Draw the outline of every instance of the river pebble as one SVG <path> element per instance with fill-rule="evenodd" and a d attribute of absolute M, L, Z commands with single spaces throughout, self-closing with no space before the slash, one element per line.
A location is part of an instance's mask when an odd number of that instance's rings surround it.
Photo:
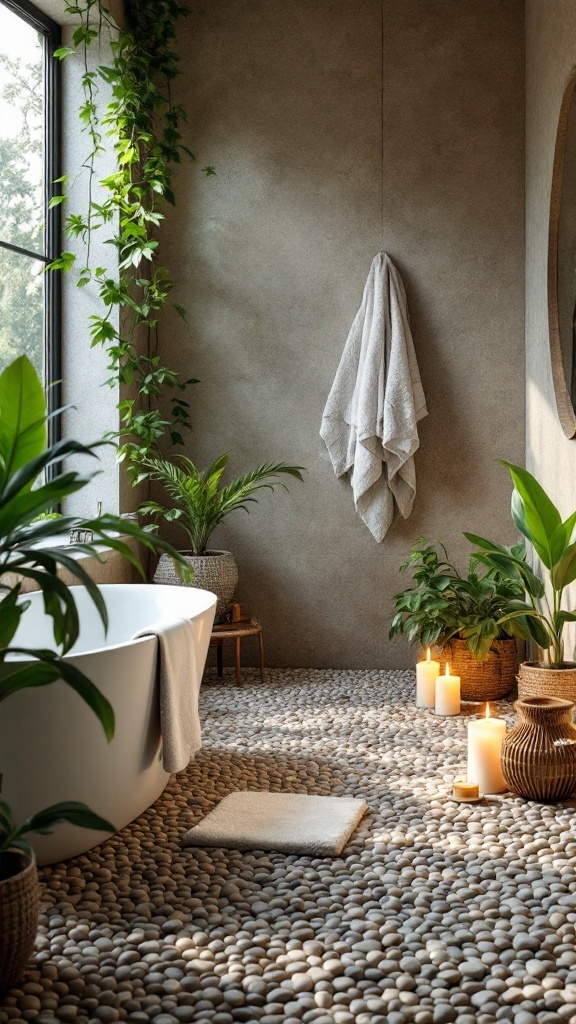
<path fill-rule="evenodd" d="M 414 672 L 271 670 L 263 686 L 253 670 L 244 670 L 245 687 L 236 690 L 230 671 L 219 681 L 209 672 L 201 691 L 204 746 L 186 772 L 174 777 L 157 803 L 116 836 L 81 857 L 41 869 L 42 909 L 36 954 L 22 982 L 0 1003 L 0 1024 L 18 1020 L 143 1024 L 254 1024 L 490 1024 L 502 1020 L 522 1024 L 576 1023 L 576 809 L 567 804 L 539 805 L 506 793 L 469 806 L 451 801 L 452 780 L 465 769 L 467 721 L 479 709 L 465 704 L 461 717 L 444 719 L 414 708 Z M 319 858 L 272 852 L 182 848 L 183 834 L 227 794 L 242 788 L 364 798 L 370 810 L 339 857 Z M 497 712 L 513 724 L 513 706 L 502 701 Z"/>

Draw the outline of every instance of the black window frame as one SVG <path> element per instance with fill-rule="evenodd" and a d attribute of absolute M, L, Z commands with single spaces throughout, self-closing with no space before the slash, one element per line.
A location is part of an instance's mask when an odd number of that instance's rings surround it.
<path fill-rule="evenodd" d="M 27 0 L 0 0 L 3 5 L 44 36 L 44 161 L 43 172 L 44 194 L 44 253 L 38 253 L 1 240 L 0 247 L 41 261 L 46 265 L 59 256 L 61 249 L 61 206 L 57 203 L 51 210 L 48 205 L 53 196 L 59 194 L 60 186 L 56 183 L 61 175 L 61 85 L 60 61 L 53 54 L 61 45 L 61 27 Z M 61 407 L 61 275 L 57 272 L 45 273 L 43 294 L 44 308 L 44 364 L 48 409 L 50 414 Z M 50 445 L 60 438 L 59 417 L 52 416 L 48 423 Z"/>

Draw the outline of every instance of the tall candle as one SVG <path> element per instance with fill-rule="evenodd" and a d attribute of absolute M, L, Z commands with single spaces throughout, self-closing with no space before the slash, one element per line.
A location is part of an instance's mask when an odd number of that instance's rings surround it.
<path fill-rule="evenodd" d="M 504 719 L 489 717 L 489 704 L 486 708 L 486 717 L 468 722 L 468 748 L 467 777 L 468 781 L 478 783 L 480 792 L 486 794 L 502 792 L 507 789 L 507 785 L 502 774 L 500 765 L 502 743 L 506 734 L 506 723 Z"/>
<path fill-rule="evenodd" d="M 431 655 L 430 648 L 428 648 L 426 660 L 419 662 L 416 666 L 416 706 L 420 708 L 435 708 L 435 694 L 436 680 L 438 676 L 440 668 L 439 662 L 431 659 Z"/>
<path fill-rule="evenodd" d="M 446 663 L 446 670 L 444 675 L 439 675 L 436 681 L 435 700 L 435 714 L 443 716 L 455 716 L 460 714 L 460 676 L 450 675 L 450 666 Z"/>

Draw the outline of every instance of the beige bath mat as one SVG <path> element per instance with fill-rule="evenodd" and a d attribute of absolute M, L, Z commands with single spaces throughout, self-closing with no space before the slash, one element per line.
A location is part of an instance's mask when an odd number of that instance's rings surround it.
<path fill-rule="evenodd" d="M 364 801 L 355 798 L 310 796 L 301 794 L 242 791 L 229 794 L 199 824 L 188 831 L 184 838 L 184 845 L 202 846 L 246 850 L 271 850 L 317 856 L 335 856 L 339 854 L 368 808 Z"/>

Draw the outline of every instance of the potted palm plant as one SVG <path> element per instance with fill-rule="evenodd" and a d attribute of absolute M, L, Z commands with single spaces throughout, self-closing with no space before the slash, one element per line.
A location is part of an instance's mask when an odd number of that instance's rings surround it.
<path fill-rule="evenodd" d="M 467 574 L 463 577 L 449 560 L 445 547 L 421 540 L 413 546 L 409 559 L 401 566 L 401 571 L 412 571 L 412 584 L 394 597 L 395 612 L 391 622 L 389 637 L 404 634 L 410 643 L 417 643 L 423 647 L 440 647 L 440 659 L 448 662 L 461 679 L 461 692 L 463 700 L 476 701 L 496 700 L 506 695 L 514 685 L 518 664 L 516 638 L 526 637 L 526 625 L 513 614 L 505 615 L 510 602 L 523 596 L 522 586 L 495 568 L 488 568 L 479 574 L 477 560 L 471 558 Z"/>
<path fill-rule="evenodd" d="M 199 470 L 190 459 L 182 455 L 175 456 L 176 462 L 149 458 L 144 464 L 149 478 L 161 483 L 171 501 L 171 505 L 162 505 L 154 501 L 147 501 L 141 507 L 140 512 L 155 519 L 178 524 L 187 536 L 189 548 L 179 553 L 193 569 L 194 577 L 192 585 L 209 590 L 217 594 L 216 621 L 221 621 L 231 604 L 238 578 L 236 562 L 231 552 L 208 549 L 208 542 L 213 531 L 228 514 L 237 509 L 249 510 L 249 504 L 257 501 L 253 494 L 262 489 L 273 490 L 278 484 L 285 486 L 277 477 L 287 475 L 302 481 L 302 467 L 268 462 L 222 486 L 221 479 L 228 462 L 229 454 L 223 454 L 204 470 Z M 169 555 L 162 555 L 154 578 L 154 582 L 182 584 L 182 579 L 175 572 L 173 561 Z"/>
<path fill-rule="evenodd" d="M 64 568 L 86 587 L 106 626 L 108 613 L 98 589 L 75 554 L 98 557 L 101 547 L 113 548 L 142 571 L 139 562 L 121 534 L 130 534 L 152 550 L 167 550 L 167 545 L 135 524 L 107 514 L 82 524 L 66 515 L 59 516 L 58 525 L 65 547 L 48 546 L 55 533 L 54 521 L 44 515 L 57 504 L 86 485 L 92 476 L 66 469 L 54 476 L 51 472 L 71 455 L 95 456 L 94 448 L 68 439 L 47 447 L 47 410 L 43 388 L 29 360 L 24 355 L 8 366 L 0 376 L 0 704 L 14 693 L 29 687 L 45 686 L 60 679 L 72 687 L 96 714 L 109 741 L 114 735 L 114 712 L 109 702 L 84 674 L 62 657 L 78 639 L 79 626 L 74 593 L 58 576 L 58 568 Z M 31 953 L 38 924 L 38 888 L 34 854 L 26 836 L 33 832 L 44 833 L 64 821 L 85 828 L 114 832 L 114 826 L 77 801 L 60 803 L 39 811 L 23 824 L 17 825 L 6 802 L 0 800 L 0 994 L 18 981 Z M 56 650 L 20 648 L 11 643 L 28 604 L 21 594 L 22 578 L 32 580 L 43 593 L 46 613 L 52 618 Z M 71 526 L 79 526 L 92 532 L 93 542 L 73 545 L 65 544 Z"/>
<path fill-rule="evenodd" d="M 573 538 L 576 525 L 576 511 L 563 521 L 559 511 L 533 475 L 524 468 L 502 461 L 509 472 L 514 486 L 511 505 L 512 519 L 518 530 L 531 544 L 539 563 L 536 573 L 529 564 L 523 545 L 505 547 L 472 533 L 464 534 L 477 548 L 476 557 L 491 569 L 506 575 L 508 579 L 522 586 L 523 599 L 510 602 L 504 613 L 526 624 L 529 636 L 544 653 L 544 659 L 521 663 L 519 677 L 519 695 L 521 699 L 530 696 L 552 696 L 576 701 L 576 663 L 565 660 L 564 631 L 567 622 L 576 622 L 576 608 L 566 608 L 566 588 L 576 580 L 576 542 Z"/>

